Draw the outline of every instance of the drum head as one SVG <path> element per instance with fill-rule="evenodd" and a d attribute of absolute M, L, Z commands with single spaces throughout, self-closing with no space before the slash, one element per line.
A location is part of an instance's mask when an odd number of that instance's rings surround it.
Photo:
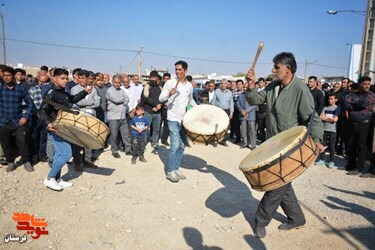
<path fill-rule="evenodd" d="M 201 104 L 189 110 L 185 115 L 183 120 L 183 124 L 186 129 L 191 132 L 200 135 L 214 135 L 222 132 L 228 128 L 229 124 L 229 118 L 225 111 L 215 106 L 206 104 Z"/>
<path fill-rule="evenodd" d="M 93 149 L 100 149 L 104 147 L 104 143 L 100 138 L 93 135 L 89 133 L 85 130 L 79 127 L 72 126 L 61 124 L 54 124 L 53 127 L 57 129 L 56 135 L 69 142 L 78 146 Z"/>
<path fill-rule="evenodd" d="M 280 157 L 284 153 L 298 144 L 303 137 L 307 133 L 307 128 L 304 126 L 298 126 L 289 129 L 278 134 L 267 140 L 254 150 L 245 157 L 240 164 L 240 170 L 244 171 L 248 171 L 263 166 Z"/>

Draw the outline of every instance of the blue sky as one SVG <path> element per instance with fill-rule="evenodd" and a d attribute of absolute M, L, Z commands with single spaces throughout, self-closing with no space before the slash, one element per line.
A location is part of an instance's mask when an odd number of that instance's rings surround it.
<path fill-rule="evenodd" d="M 297 75 L 304 76 L 304 61 L 318 62 L 308 66 L 308 75 L 326 76 L 331 75 L 346 75 L 348 62 L 349 48 L 348 43 L 362 43 L 365 17 L 351 13 L 340 13 L 334 16 L 326 14 L 326 10 L 366 10 L 367 0 L 246 0 L 200 0 L 176 1 L 94 0 L 70 0 L 58 1 L 36 0 L 5 0 L 5 29 L 7 38 L 41 43 L 127 50 L 136 50 L 143 45 L 142 62 L 142 70 L 154 64 L 157 68 L 166 67 L 173 71 L 174 65 L 178 58 L 155 55 L 146 52 L 186 57 L 235 62 L 242 63 L 222 63 L 185 59 L 189 64 L 189 74 L 202 73 L 234 74 L 238 72 L 246 72 L 254 58 L 259 41 L 263 41 L 265 45 L 256 68 L 257 76 L 266 75 L 272 70 L 272 58 L 281 51 L 289 51 L 294 53 L 298 63 Z M 51 66 L 66 66 L 72 68 L 79 67 L 102 72 L 119 72 L 121 65 L 124 72 L 137 72 L 137 60 L 131 63 L 136 54 L 132 52 L 120 52 L 76 49 L 19 42 L 8 40 L 7 45 L 7 62 L 13 64 L 17 62 L 32 66 L 46 65 Z"/>

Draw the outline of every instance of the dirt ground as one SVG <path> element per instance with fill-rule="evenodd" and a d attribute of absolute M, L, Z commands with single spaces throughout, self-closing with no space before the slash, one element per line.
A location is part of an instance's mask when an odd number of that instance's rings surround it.
<path fill-rule="evenodd" d="M 152 155 L 149 148 L 145 155 L 148 163 L 130 164 L 131 157 L 121 154 L 121 159 L 112 158 L 110 151 L 103 152 L 97 163 L 101 167 L 96 170 L 87 170 L 80 174 L 76 172 L 70 167 L 63 167 L 63 178 L 73 182 L 74 186 L 61 192 L 55 192 L 46 188 L 42 183 L 49 170 L 48 164 L 42 163 L 37 165 L 34 172 L 28 173 L 21 167 L 11 173 L 7 173 L 4 165 L 0 170 L 0 210 L 1 216 L 0 249 L 15 249 L 19 248 L 44 249 L 174 249 L 375 249 L 375 179 L 363 179 L 357 176 L 347 176 L 345 171 L 313 166 L 292 183 L 307 218 L 307 225 L 301 229 L 284 232 L 277 229 L 278 225 L 287 220 L 281 209 L 267 228 L 267 237 L 261 240 L 256 239 L 253 233 L 254 215 L 263 193 L 251 189 L 244 175 L 239 169 L 239 163 L 249 153 L 249 149 L 239 149 L 238 145 L 229 143 L 229 147 L 194 145 L 186 149 L 181 170 L 188 178 L 177 183 L 172 183 L 165 179 L 164 164 L 168 158 L 168 149 L 163 146 L 160 155 Z M 13 242 L 5 243 L 4 239 L 9 233 L 21 237 L 26 231 L 16 230 L 17 223 L 11 219 L 14 212 L 33 214 L 38 218 L 45 218 L 49 235 L 41 235 L 39 239 L 33 240 L 29 234 L 26 243 Z M 346 162 L 338 157 L 336 166 L 344 166 Z"/>

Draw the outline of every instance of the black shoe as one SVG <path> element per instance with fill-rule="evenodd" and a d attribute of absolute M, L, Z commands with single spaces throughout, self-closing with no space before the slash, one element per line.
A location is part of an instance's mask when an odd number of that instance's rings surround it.
<path fill-rule="evenodd" d="M 143 155 L 139 157 L 139 161 L 146 163 L 147 161 L 144 157 Z"/>
<path fill-rule="evenodd" d="M 7 165 L 8 164 L 5 159 L 0 159 L 0 164 L 3 165 Z"/>
<path fill-rule="evenodd" d="M 31 162 L 26 162 L 24 165 L 24 169 L 29 172 L 33 172 L 34 170 L 33 166 L 29 163 Z"/>
<path fill-rule="evenodd" d="M 222 142 L 224 141 L 218 143 L 223 146 L 228 147 L 228 143 L 227 145 L 226 141 Z"/>
<path fill-rule="evenodd" d="M 290 230 L 295 228 L 297 229 L 302 227 L 306 224 L 305 223 L 299 224 L 283 223 L 277 228 L 280 230 Z"/>
<path fill-rule="evenodd" d="M 41 162 L 47 162 L 48 161 L 47 157 L 40 157 L 39 160 Z"/>
<path fill-rule="evenodd" d="M 241 143 L 241 140 L 236 140 L 235 139 L 234 144 L 238 144 Z"/>
<path fill-rule="evenodd" d="M 119 151 L 124 152 L 125 152 L 125 149 L 123 147 L 119 147 Z"/>
<path fill-rule="evenodd" d="M 347 173 L 349 175 L 358 175 L 361 173 L 357 170 L 352 170 Z"/>
<path fill-rule="evenodd" d="M 17 166 L 14 162 L 12 163 L 8 163 L 8 167 L 6 168 L 6 172 L 10 172 L 14 171 L 17 167 Z"/>
<path fill-rule="evenodd" d="M 130 152 L 126 152 L 125 155 L 131 155 L 133 154 L 129 151 Z"/>
<path fill-rule="evenodd" d="M 256 226 L 255 230 L 254 231 L 255 236 L 258 238 L 264 238 L 266 235 L 266 231 L 265 227 L 261 226 Z"/>
<path fill-rule="evenodd" d="M 188 142 L 186 143 L 185 144 L 186 147 L 191 148 L 191 146 Z"/>
<path fill-rule="evenodd" d="M 137 157 L 135 156 L 133 156 L 131 160 L 131 164 L 136 164 L 136 161 Z"/>
<path fill-rule="evenodd" d="M 364 178 L 375 178 L 375 175 L 374 175 L 370 173 L 361 173 L 363 174 L 359 175 L 359 177 Z"/>
<path fill-rule="evenodd" d="M 112 153 L 112 156 L 115 158 L 121 158 L 120 154 L 117 152 L 116 153 Z"/>
<path fill-rule="evenodd" d="M 243 145 L 240 146 L 240 149 L 243 149 L 247 147 L 247 146 L 243 144 Z"/>

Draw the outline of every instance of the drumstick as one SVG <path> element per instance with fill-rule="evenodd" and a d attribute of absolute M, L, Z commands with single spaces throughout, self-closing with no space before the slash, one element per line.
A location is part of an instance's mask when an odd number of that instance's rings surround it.
<path fill-rule="evenodd" d="M 258 49 L 256 55 L 252 64 L 251 68 L 254 70 L 255 67 L 260 54 L 264 46 L 264 43 L 262 42 L 260 42 L 258 46 Z"/>

